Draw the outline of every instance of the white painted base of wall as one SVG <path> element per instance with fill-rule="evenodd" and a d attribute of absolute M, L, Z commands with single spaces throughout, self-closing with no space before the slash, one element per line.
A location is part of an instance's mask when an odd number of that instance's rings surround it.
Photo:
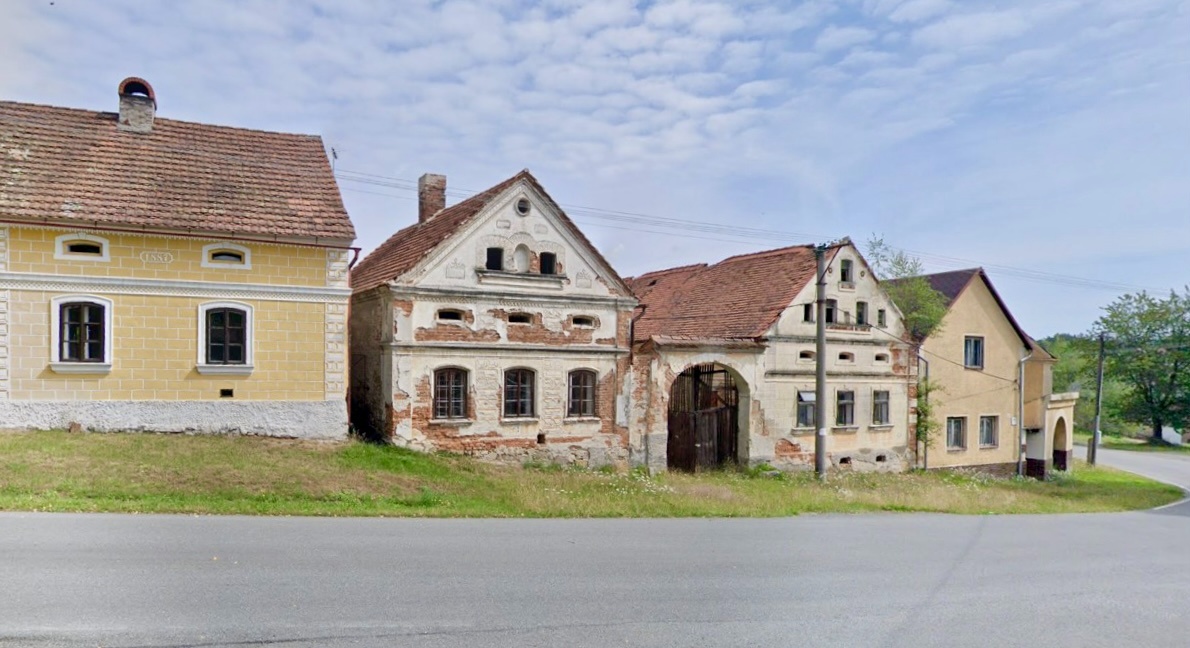
<path fill-rule="evenodd" d="M 285 402 L 263 401 L 0 401 L 0 430 L 21 430 L 67 429 L 75 422 L 85 430 L 100 432 L 133 431 L 152 432 L 238 434 L 313 439 L 342 439 L 347 436 L 348 428 L 346 405 L 344 401 L 305 401 Z"/>

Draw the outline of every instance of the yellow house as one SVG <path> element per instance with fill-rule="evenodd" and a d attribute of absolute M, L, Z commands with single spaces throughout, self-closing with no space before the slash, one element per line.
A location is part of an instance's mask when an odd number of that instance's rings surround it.
<path fill-rule="evenodd" d="M 0 429 L 66 428 L 192 432 L 227 432 L 299 437 L 343 437 L 347 431 L 344 328 L 350 291 L 346 281 L 354 237 L 320 138 L 158 119 L 154 90 L 143 79 L 129 78 L 120 84 L 118 113 L 0 102 Z"/>
<path fill-rule="evenodd" d="M 1057 360 L 1022 330 L 982 269 L 977 268 L 923 276 L 947 300 L 948 310 L 940 329 L 924 341 L 921 348 L 920 371 L 937 389 L 930 395 L 934 419 L 941 427 L 931 445 L 919 451 L 919 462 L 931 468 L 976 466 L 1010 474 L 1021 468 L 1029 475 L 1044 477 L 1048 469 L 1068 470 L 1072 451 L 1073 411 L 1078 394 L 1052 394 L 1052 366 Z"/>

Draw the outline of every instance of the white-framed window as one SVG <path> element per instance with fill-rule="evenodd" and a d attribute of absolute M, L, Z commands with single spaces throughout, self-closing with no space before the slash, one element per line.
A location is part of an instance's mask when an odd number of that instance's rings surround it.
<path fill-rule="evenodd" d="M 113 301 L 93 295 L 64 295 L 50 299 L 51 336 L 50 355 L 50 369 L 56 373 L 85 374 L 108 374 L 112 368 L 112 321 Z"/>
<path fill-rule="evenodd" d="M 202 246 L 202 261 L 201 266 L 205 268 L 228 269 L 251 269 L 251 250 L 245 246 L 224 242 L 217 242 Z"/>
<path fill-rule="evenodd" d="M 873 395 L 872 420 L 872 425 L 888 425 L 891 419 L 890 414 L 890 392 L 886 390 L 874 390 Z"/>
<path fill-rule="evenodd" d="M 979 436 L 980 446 L 986 448 L 992 448 L 998 446 L 998 416 L 981 416 L 980 421 Z"/>
<path fill-rule="evenodd" d="M 253 371 L 254 339 L 253 306 L 239 302 L 221 301 L 201 304 L 198 309 L 198 347 L 196 369 L 201 375 L 248 375 Z"/>
<path fill-rule="evenodd" d="M 841 390 L 837 392 L 836 415 L 836 425 L 846 427 L 855 425 L 855 392 L 850 390 Z"/>
<path fill-rule="evenodd" d="M 948 417 L 946 421 L 946 444 L 948 449 L 953 449 L 957 450 L 966 448 L 966 417 Z"/>
<path fill-rule="evenodd" d="M 976 336 L 966 336 L 964 342 L 964 366 L 968 368 L 973 368 L 982 369 L 984 365 L 984 338 Z"/>
<path fill-rule="evenodd" d="M 55 248 L 54 259 L 59 260 L 68 260 L 106 262 L 110 261 L 110 244 L 106 238 L 92 234 L 75 232 L 60 235 L 55 238 Z"/>
<path fill-rule="evenodd" d="M 797 394 L 797 427 L 806 428 L 813 428 L 816 424 L 816 412 L 815 408 L 816 394 L 814 391 L 803 391 L 799 390 Z"/>

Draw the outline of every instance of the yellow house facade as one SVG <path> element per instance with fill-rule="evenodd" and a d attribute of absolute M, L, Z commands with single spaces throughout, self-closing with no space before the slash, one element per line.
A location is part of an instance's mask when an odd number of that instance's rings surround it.
<path fill-rule="evenodd" d="M 921 347 L 921 372 L 936 388 L 930 396 L 934 421 L 940 426 L 927 448 L 919 448 L 919 464 L 932 468 L 976 466 L 1008 474 L 1022 469 L 1030 475 L 1044 476 L 1049 469 L 1069 469 L 1072 447 L 1073 408 L 1078 394 L 1053 394 L 1051 375 L 1055 359 L 1022 330 L 982 269 L 970 269 L 924 276 L 931 286 L 947 299 L 949 307 L 940 329 L 925 340 Z"/>
<path fill-rule="evenodd" d="M 108 113 L 0 102 L 0 429 L 68 428 L 186 432 L 225 432 L 311 438 L 337 438 L 347 434 L 345 331 L 354 230 L 343 208 L 319 138 L 156 119 L 156 96 L 145 81 L 131 78 L 120 85 L 120 112 Z"/>

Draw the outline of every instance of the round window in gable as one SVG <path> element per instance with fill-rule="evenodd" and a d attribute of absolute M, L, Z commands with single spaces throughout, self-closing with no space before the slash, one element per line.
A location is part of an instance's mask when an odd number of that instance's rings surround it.
<path fill-rule="evenodd" d="M 517 213 L 522 216 L 528 215 L 531 209 L 531 202 L 526 198 L 521 198 L 516 201 L 515 208 Z"/>

